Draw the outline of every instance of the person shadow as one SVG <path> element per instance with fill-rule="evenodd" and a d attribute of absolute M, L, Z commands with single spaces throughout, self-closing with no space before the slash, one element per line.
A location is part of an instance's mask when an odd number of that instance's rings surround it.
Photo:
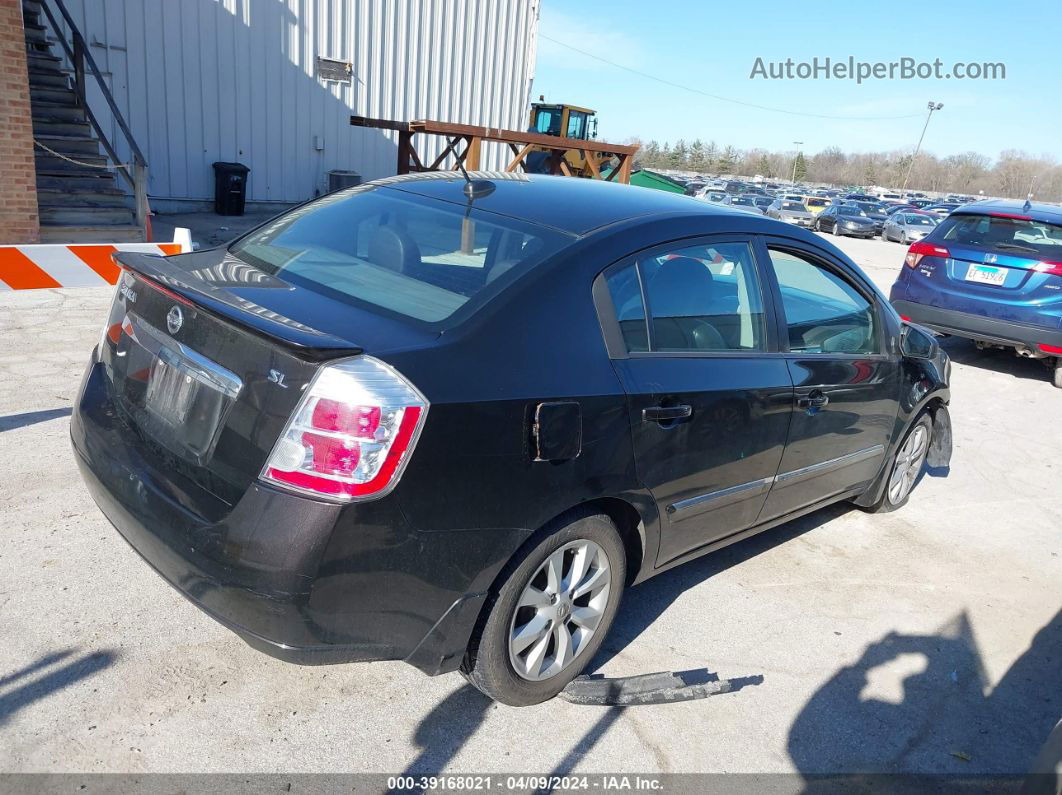
<path fill-rule="evenodd" d="M 836 774 L 903 774 L 1024 777 L 1062 712 L 1062 609 L 1034 637 L 1030 645 L 992 688 L 968 616 L 962 611 L 934 633 L 923 635 L 892 632 L 866 647 L 858 661 L 837 671 L 806 703 L 789 730 L 787 748 L 792 761 L 805 778 L 807 792 L 833 791 Z"/>

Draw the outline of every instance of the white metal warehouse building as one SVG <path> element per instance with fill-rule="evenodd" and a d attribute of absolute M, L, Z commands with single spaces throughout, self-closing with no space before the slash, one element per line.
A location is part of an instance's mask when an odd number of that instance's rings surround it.
<path fill-rule="evenodd" d="M 534 67 L 539 0 L 65 0 L 149 164 L 151 205 L 158 211 L 204 210 L 214 195 L 213 161 L 236 161 L 249 166 L 248 201 L 294 203 L 327 191 L 329 170 L 352 170 L 371 180 L 396 173 L 397 149 L 395 133 L 349 126 L 351 114 L 404 121 L 424 118 L 525 130 Z M 352 64 L 349 83 L 319 77 L 319 57 Z M 482 168 L 501 167 L 503 154 L 498 144 L 484 144 Z M 418 138 L 418 150 L 430 157 L 445 142 L 433 136 Z M 109 117 L 103 98 L 90 94 L 90 102 L 102 124 Z M 123 143 L 115 128 L 111 141 Z"/>

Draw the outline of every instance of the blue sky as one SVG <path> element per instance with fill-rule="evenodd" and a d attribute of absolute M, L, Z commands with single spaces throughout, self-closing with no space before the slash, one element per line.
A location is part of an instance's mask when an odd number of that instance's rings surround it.
<path fill-rule="evenodd" d="M 875 3 L 827 0 L 737 2 L 712 0 L 543 0 L 533 97 L 587 106 L 599 111 L 599 139 L 617 141 L 631 136 L 667 140 L 700 138 L 743 148 L 791 149 L 797 140 L 809 154 L 833 144 L 851 152 L 913 148 L 924 123 L 927 100 L 945 103 L 933 117 L 923 148 L 940 156 L 973 149 L 994 158 L 1006 148 L 1059 158 L 1062 138 L 1062 1 L 1004 2 L 924 0 L 912 3 Z M 955 62 L 1003 62 L 1006 67 L 1006 80 L 933 79 L 849 81 L 832 79 L 771 81 L 748 78 L 758 56 L 767 61 L 809 61 L 814 57 L 887 63 L 907 56 L 921 62 L 940 58 L 947 72 Z M 780 109 L 859 119 L 820 119 L 760 110 L 706 97 L 635 75 L 572 50 L 571 46 L 627 67 L 720 96 Z"/>

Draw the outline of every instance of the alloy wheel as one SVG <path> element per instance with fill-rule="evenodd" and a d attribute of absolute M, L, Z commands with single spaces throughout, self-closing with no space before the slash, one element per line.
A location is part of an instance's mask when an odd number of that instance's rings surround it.
<path fill-rule="evenodd" d="M 609 594 L 612 587 L 612 569 L 607 555 L 602 547 L 590 540 L 578 539 L 564 545 L 549 555 L 525 587 L 519 599 L 510 624 L 509 643 L 510 661 L 517 675 L 526 680 L 541 681 L 557 675 L 582 654 L 597 630 L 609 601 Z"/>
<path fill-rule="evenodd" d="M 919 424 L 913 430 L 902 446 L 897 456 L 888 487 L 888 496 L 891 503 L 896 505 L 902 502 L 910 492 L 921 470 L 928 448 L 928 431 L 925 425 Z"/>

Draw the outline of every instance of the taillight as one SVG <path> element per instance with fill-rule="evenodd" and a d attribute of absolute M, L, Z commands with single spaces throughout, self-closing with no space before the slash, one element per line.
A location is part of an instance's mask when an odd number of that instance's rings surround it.
<path fill-rule="evenodd" d="M 1040 344 L 1039 347 L 1043 352 L 1051 354 L 1062 355 L 1062 346 L 1057 346 L 1046 344 Z"/>
<path fill-rule="evenodd" d="M 911 268 L 915 268 L 924 256 L 933 256 L 946 258 L 950 256 L 949 252 L 947 248 L 923 241 L 919 241 L 914 243 L 910 246 L 905 258 L 905 264 Z"/>
<path fill-rule="evenodd" d="M 1062 276 L 1062 262 L 1041 261 L 1033 265 L 1032 269 L 1038 272 L 1054 275 Z"/>
<path fill-rule="evenodd" d="M 323 366 L 310 384 L 271 453 L 262 473 L 263 479 L 298 491 L 345 501 L 382 497 L 396 485 L 424 424 L 429 404 L 410 382 L 385 363 L 367 355 Z"/>

